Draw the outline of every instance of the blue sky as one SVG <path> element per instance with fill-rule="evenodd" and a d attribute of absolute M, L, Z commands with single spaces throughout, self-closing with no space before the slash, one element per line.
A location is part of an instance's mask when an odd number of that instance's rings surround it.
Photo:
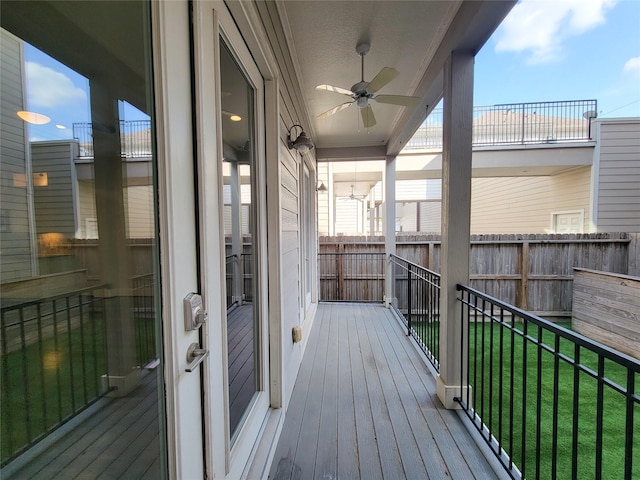
<path fill-rule="evenodd" d="M 597 99 L 599 117 L 640 117 L 640 0 L 520 0 L 476 57 L 474 105 L 487 105 L 510 103 Z M 25 49 L 27 80 L 27 109 L 51 117 L 51 122 L 46 125 L 30 125 L 30 136 L 33 141 L 72 138 L 72 122 L 90 122 L 90 113 L 87 80 L 34 48 L 27 45 Z M 131 108 L 122 108 L 121 117 L 127 120 L 143 119 L 144 115 Z"/>
<path fill-rule="evenodd" d="M 56 140 L 73 138 L 73 123 L 91 122 L 89 91 L 89 83 L 86 78 L 28 44 L 25 44 L 25 69 L 27 81 L 27 110 L 45 115 L 51 119 L 50 123 L 42 125 L 29 125 L 29 136 L 31 141 L 46 140 Z M 125 102 L 121 102 L 120 111 L 120 118 L 126 120 L 138 120 L 149 119 L 146 115 Z"/>
<path fill-rule="evenodd" d="M 474 105 L 544 101 L 597 99 L 599 117 L 640 117 L 640 0 L 522 0 L 513 9 L 476 57 L 475 72 Z"/>

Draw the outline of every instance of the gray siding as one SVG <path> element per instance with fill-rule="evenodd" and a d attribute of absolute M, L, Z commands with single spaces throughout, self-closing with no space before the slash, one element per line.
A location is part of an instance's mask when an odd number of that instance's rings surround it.
<path fill-rule="evenodd" d="M 599 156 L 599 167 L 596 181 L 597 201 L 596 221 L 598 231 L 605 232 L 640 232 L 640 119 L 615 119 L 596 122 L 598 147 L 595 154 Z"/>
<path fill-rule="evenodd" d="M 256 2 L 254 6 L 257 10 L 274 57 L 278 65 L 279 103 L 280 123 L 279 127 L 280 137 L 279 155 L 277 160 L 267 159 L 267 168 L 278 168 L 280 179 L 279 193 L 280 247 L 280 278 L 281 334 L 283 339 L 291 339 L 291 329 L 295 326 L 303 326 L 303 341 L 295 344 L 285 340 L 282 346 L 282 356 L 285 405 L 290 397 L 302 357 L 310 326 L 305 324 L 301 314 L 302 296 L 301 259 L 303 247 L 303 239 L 300 233 L 301 184 L 300 180 L 301 170 L 300 158 L 294 151 L 289 149 L 286 144 L 287 129 L 294 124 L 305 123 L 306 114 L 304 107 L 300 101 L 302 97 L 295 72 L 295 68 L 287 44 L 287 37 L 282 28 L 276 2 Z M 314 183 L 317 173 L 311 172 Z M 306 221 L 315 221 L 314 217 Z"/>
<path fill-rule="evenodd" d="M 32 277 L 32 265 L 33 257 L 29 213 L 29 193 L 27 181 L 29 177 L 25 127 L 23 121 L 16 115 L 17 111 L 24 110 L 23 99 L 22 57 L 20 41 L 5 31 L 0 29 L 0 157 L 1 161 L 0 174 L 0 212 L 1 218 L 0 233 L 1 237 L 0 278 L 2 282 Z"/>
<path fill-rule="evenodd" d="M 34 201 L 36 216 L 36 230 L 38 234 L 55 232 L 70 238 L 74 238 L 76 234 L 76 211 L 74 197 L 74 182 L 73 162 L 74 156 L 73 151 L 75 143 L 64 141 L 62 142 L 37 142 L 31 144 L 32 160 L 32 167 L 34 175 L 41 173 L 47 174 L 47 186 L 34 186 Z"/>

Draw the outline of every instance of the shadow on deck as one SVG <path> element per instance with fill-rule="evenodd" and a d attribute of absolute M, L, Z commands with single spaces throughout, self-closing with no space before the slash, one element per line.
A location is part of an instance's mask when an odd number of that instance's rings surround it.
<path fill-rule="evenodd" d="M 316 318 L 297 378 L 269 475 L 270 479 L 401 479 L 483 479 L 504 477 L 505 473 L 485 456 L 455 411 L 444 409 L 436 396 L 435 378 L 390 311 L 380 305 L 348 304 L 320 304 Z"/>

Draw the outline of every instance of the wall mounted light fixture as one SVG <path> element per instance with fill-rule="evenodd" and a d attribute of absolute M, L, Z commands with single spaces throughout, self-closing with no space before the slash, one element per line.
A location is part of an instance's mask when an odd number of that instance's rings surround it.
<path fill-rule="evenodd" d="M 327 192 L 328 190 L 325 184 L 321 181 L 319 186 L 317 187 L 317 191 L 320 192 Z"/>
<path fill-rule="evenodd" d="M 314 144 L 304 131 L 301 125 L 297 124 L 288 129 L 287 144 L 290 149 L 294 148 L 295 149 L 302 154 L 306 154 L 307 153 L 314 148 Z M 300 128 L 300 132 L 296 139 L 292 141 L 291 135 L 291 131 L 296 127 Z"/>

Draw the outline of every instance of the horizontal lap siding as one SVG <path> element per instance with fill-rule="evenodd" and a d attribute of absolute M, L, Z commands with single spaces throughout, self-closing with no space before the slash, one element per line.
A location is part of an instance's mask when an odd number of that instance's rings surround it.
<path fill-rule="evenodd" d="M 589 232 L 589 202 L 591 174 L 591 167 L 579 167 L 564 173 L 551 176 L 528 177 L 474 178 L 472 184 L 471 232 L 475 234 L 505 233 L 548 233 L 551 229 L 551 214 L 555 212 L 584 210 L 584 231 Z"/>
<path fill-rule="evenodd" d="M 287 131 L 294 124 L 305 123 L 300 102 L 301 95 L 293 62 L 288 48 L 286 35 L 282 27 L 277 2 L 255 2 L 258 13 L 273 56 L 277 63 L 278 71 L 279 145 L 277 160 L 267 159 L 267 168 L 278 168 L 280 180 L 278 191 L 280 244 L 274 247 L 280 250 L 280 280 L 281 334 L 283 339 L 282 354 L 284 392 L 286 405 L 291 394 L 302 356 L 302 343 L 295 344 L 291 343 L 291 329 L 295 326 L 303 326 L 300 312 L 302 283 L 300 261 L 303 238 L 300 233 L 301 212 L 300 207 L 300 160 L 297 153 L 286 146 Z"/>
<path fill-rule="evenodd" d="M 47 186 L 34 186 L 34 203 L 36 215 L 36 230 L 38 234 L 54 232 L 63 234 L 67 237 L 74 237 L 76 233 L 75 207 L 73 193 L 73 154 L 72 149 L 75 144 L 68 142 L 49 142 L 41 144 L 35 143 L 31 145 L 32 159 L 32 166 L 34 174 L 41 173 L 47 173 Z"/>
<path fill-rule="evenodd" d="M 599 140 L 600 152 L 598 177 L 597 220 L 598 231 L 608 232 L 619 231 L 640 232 L 640 120 L 621 120 L 619 121 L 604 121 L 598 125 L 600 130 Z"/>
<path fill-rule="evenodd" d="M 26 181 L 27 155 L 24 123 L 15 113 L 24 109 L 22 101 L 22 60 L 19 41 L 3 30 L 0 33 L 0 51 L 2 68 L 0 72 L 0 125 L 2 142 L 0 148 L 0 204 L 2 247 L 2 255 L 0 255 L 0 277 L 2 282 L 27 278 L 32 275 L 32 259 L 34 255 L 32 251 L 28 205 L 28 191 L 26 186 L 22 186 L 20 180 Z"/>

